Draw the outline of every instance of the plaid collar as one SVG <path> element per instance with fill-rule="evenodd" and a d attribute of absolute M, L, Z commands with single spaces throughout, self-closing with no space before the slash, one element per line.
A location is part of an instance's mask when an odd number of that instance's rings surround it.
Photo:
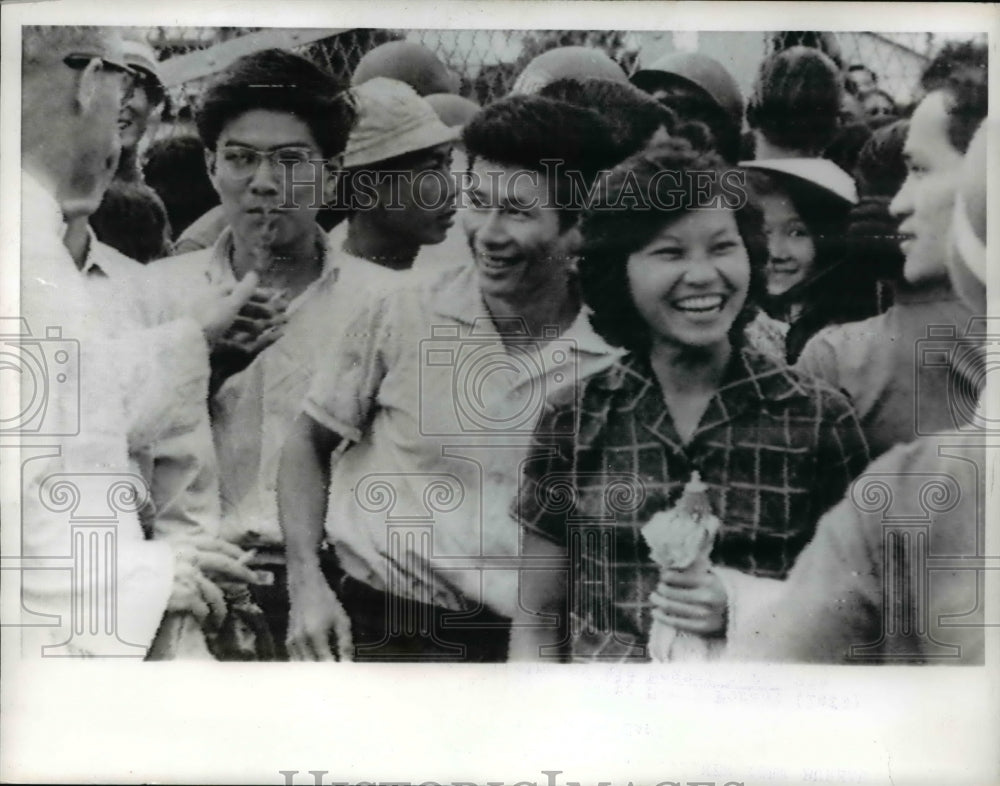
<path fill-rule="evenodd" d="M 752 408 L 779 412 L 793 398 L 808 398 L 809 394 L 788 366 L 746 345 L 733 354 L 719 388 L 712 397 L 692 438 L 694 443 L 701 433 L 714 429 L 736 418 L 745 411 Z M 580 426 L 580 438 L 585 442 L 599 434 L 612 406 L 620 412 L 632 411 L 640 424 L 650 432 L 679 451 L 685 450 L 664 401 L 662 392 L 646 356 L 629 353 L 608 373 L 595 377 L 592 391 L 597 394 L 597 402 L 587 402 L 583 409 L 585 414 Z"/>

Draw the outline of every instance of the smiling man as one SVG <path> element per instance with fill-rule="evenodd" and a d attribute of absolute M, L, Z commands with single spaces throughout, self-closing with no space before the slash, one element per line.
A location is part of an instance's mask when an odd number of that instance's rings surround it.
<path fill-rule="evenodd" d="M 974 131 L 987 113 L 987 54 L 984 46 L 965 43 L 947 45 L 928 67 L 921 82 L 926 94 L 911 118 L 903 152 L 907 169 L 906 179 L 890 205 L 890 211 L 899 222 L 900 247 L 904 254 L 903 281 L 896 287 L 894 305 L 884 313 L 870 319 L 828 329 L 815 335 L 803 350 L 798 366 L 850 393 L 874 458 L 896 444 L 909 442 L 919 435 L 962 426 L 955 422 L 956 413 L 973 411 L 973 400 L 949 407 L 949 397 L 966 394 L 976 386 L 965 382 L 969 374 L 955 367 L 925 366 L 916 362 L 919 341 L 928 337 L 928 328 L 953 331 L 956 337 L 963 336 L 973 311 L 955 295 L 946 275 L 947 239 L 962 157 Z"/>
<path fill-rule="evenodd" d="M 578 212 L 563 177 L 549 174 L 543 161 L 563 161 L 563 171 L 578 170 L 588 183 L 612 147 L 607 129 L 597 113 L 546 98 L 518 96 L 499 101 L 483 109 L 464 129 L 463 138 L 470 160 L 469 204 L 463 215 L 472 261 L 467 266 L 416 279 L 367 304 L 355 318 L 337 352 L 325 358 L 283 452 L 278 487 L 281 522 L 287 544 L 291 614 L 288 650 L 298 660 L 331 659 L 339 647 L 341 657 L 359 660 L 499 661 L 507 657 L 511 616 L 516 608 L 517 572 L 502 566 L 518 553 L 518 528 L 507 513 L 519 470 L 544 394 L 608 366 L 615 353 L 593 334 L 581 311 L 572 270 L 576 248 Z M 334 548 L 346 577 L 325 577 L 318 554 L 323 541 Z"/>

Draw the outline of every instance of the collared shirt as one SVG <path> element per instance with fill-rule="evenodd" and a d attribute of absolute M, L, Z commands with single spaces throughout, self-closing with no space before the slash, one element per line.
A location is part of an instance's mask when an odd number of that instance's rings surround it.
<path fill-rule="evenodd" d="M 189 225 L 181 234 L 174 244 L 174 254 L 178 256 L 211 247 L 228 225 L 224 210 L 221 205 L 216 205 Z"/>
<path fill-rule="evenodd" d="M 223 537 L 248 545 L 260 543 L 279 546 L 283 539 L 278 519 L 276 486 L 281 450 L 314 373 L 316 352 L 331 354 L 352 312 L 372 291 L 392 285 L 402 274 L 357 258 L 338 254 L 325 244 L 322 274 L 288 305 L 288 318 L 280 339 L 260 353 L 246 369 L 226 379 L 211 401 L 212 428 L 219 464 Z M 196 302 L 215 287 L 237 283 L 231 265 L 232 232 L 227 228 L 212 248 L 162 260 L 158 265 L 170 271 L 174 286 Z"/>
<path fill-rule="evenodd" d="M 584 314 L 562 334 L 537 347 L 528 338 L 503 341 L 483 301 L 475 270 L 471 265 L 430 276 L 413 276 L 410 287 L 398 288 L 366 306 L 351 323 L 337 354 L 318 359 L 320 370 L 306 398 L 305 413 L 352 443 L 332 464 L 326 532 L 348 574 L 380 590 L 453 609 L 473 608 L 481 600 L 502 613 L 513 613 L 511 588 L 516 589 L 516 572 L 485 569 L 486 561 L 517 555 L 518 527 L 509 514 L 519 469 L 546 394 L 606 368 L 617 354 L 594 334 Z"/>
<path fill-rule="evenodd" d="M 973 313 L 946 284 L 900 289 L 893 306 L 881 315 L 862 321 L 829 328 L 815 335 L 805 347 L 797 364 L 800 370 L 817 376 L 846 392 L 851 397 L 865 433 L 872 455 L 877 457 L 896 444 L 907 443 L 922 435 L 929 435 L 943 430 L 954 431 L 974 409 L 974 391 L 970 402 L 968 395 L 975 386 L 963 382 L 951 361 L 961 354 L 964 345 L 978 345 L 979 337 L 966 337 L 966 331 Z"/>
<path fill-rule="evenodd" d="M 71 578 L 70 570 L 28 569 L 21 571 L 23 607 L 30 612 L 58 615 L 61 625 L 24 629 L 25 656 L 42 656 L 35 632 L 49 645 L 67 644 L 61 652 L 98 655 L 142 654 L 156 633 L 172 589 L 173 555 L 164 544 L 146 541 L 134 509 L 110 492 L 120 482 L 129 482 L 126 391 L 121 378 L 137 361 L 132 347 L 115 339 L 62 240 L 66 228 L 57 201 L 29 174 L 22 171 L 21 282 L 22 346 L 41 362 L 48 384 L 43 392 L 33 388 L 38 381 L 25 375 L 21 394 L 31 401 L 42 395 L 40 408 L 33 410 L 21 436 L 30 436 L 34 448 L 22 447 L 22 499 L 21 554 L 28 558 L 63 560 L 53 567 L 83 569 Z M 74 551 L 74 538 L 86 532 L 95 515 L 113 523 L 116 569 L 107 572 L 102 565 Z M 109 637 L 91 626 L 87 613 L 110 603 L 115 610 L 115 634 Z M 74 492 L 67 500 L 56 486 L 62 478 Z M 78 588 L 85 587 L 85 597 L 79 597 Z"/>
<path fill-rule="evenodd" d="M 518 515 L 527 529 L 569 550 L 571 609 L 581 627 L 572 643 L 576 658 L 643 658 L 651 620 L 648 598 L 660 576 L 639 529 L 656 513 L 672 507 L 695 469 L 707 485 L 711 507 L 722 523 L 710 558 L 715 563 L 761 577 L 782 578 L 811 537 L 820 515 L 836 501 L 869 460 L 861 429 L 846 397 L 819 381 L 802 375 L 747 346 L 733 355 L 724 377 L 687 445 L 680 439 L 648 360 L 632 355 L 587 382 L 577 396 L 568 391 L 551 400 L 541 421 L 519 494 Z"/>

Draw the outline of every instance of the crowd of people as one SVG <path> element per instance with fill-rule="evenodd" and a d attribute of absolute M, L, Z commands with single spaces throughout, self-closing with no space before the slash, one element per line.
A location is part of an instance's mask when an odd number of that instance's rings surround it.
<path fill-rule="evenodd" d="M 887 544 L 882 512 L 858 503 L 853 491 L 867 474 L 884 475 L 902 505 L 922 510 L 921 476 L 951 472 L 968 492 L 932 516 L 930 552 L 976 557 L 985 523 L 979 401 L 983 356 L 972 350 L 924 368 L 916 348 L 934 326 L 962 337 L 971 317 L 985 314 L 987 52 L 978 43 L 948 43 L 926 68 L 914 108 L 899 108 L 866 65 L 839 65 L 820 49 L 796 44 L 766 56 L 748 97 L 721 63 L 701 53 L 671 53 L 628 76 L 603 51 L 580 46 L 551 49 L 528 64 L 509 94 L 481 107 L 458 95 L 455 77 L 430 51 L 407 41 L 381 45 L 364 56 L 347 85 L 303 56 L 274 48 L 242 56 L 215 75 L 201 96 L 194 136 L 144 144 L 147 124 L 164 96 L 153 51 L 104 27 L 24 27 L 22 125 L 22 312 L 36 331 L 51 325 L 80 342 L 79 366 L 47 402 L 46 421 L 59 446 L 23 465 L 22 550 L 29 558 L 69 553 L 71 523 L 46 503 L 54 476 L 130 477 L 139 503 L 118 517 L 116 572 L 84 577 L 27 569 L 22 579 L 25 610 L 76 619 L 75 585 L 113 599 L 116 640 L 151 659 L 428 661 L 754 659 L 922 661 L 983 661 L 981 570 L 939 569 L 926 609 L 915 593 L 890 602 L 892 582 L 923 587 L 926 570 Z M 82 655 L 108 654 L 102 632 L 79 625 L 31 628 L 25 654 L 56 645 Z M 664 565 L 645 527 L 672 510 L 674 551 L 702 555 Z M 650 647 L 657 624 L 701 646 Z M 896 617 L 920 613 L 929 622 L 897 631 Z"/>

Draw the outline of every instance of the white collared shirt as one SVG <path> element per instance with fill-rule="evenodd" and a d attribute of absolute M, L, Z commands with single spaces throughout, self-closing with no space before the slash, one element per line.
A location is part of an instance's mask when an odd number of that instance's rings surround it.
<path fill-rule="evenodd" d="M 21 436 L 40 448 L 22 449 L 22 555 L 29 558 L 54 558 L 73 570 L 22 570 L 22 601 L 26 611 L 56 615 L 57 623 L 50 627 L 25 629 L 22 641 L 26 657 L 41 656 L 41 645 L 66 643 L 61 652 L 93 655 L 142 654 L 156 633 L 172 589 L 173 555 L 166 545 L 145 540 L 134 508 L 110 492 L 122 482 L 142 484 L 129 470 L 126 395 L 122 379 L 134 361 L 132 350 L 115 339 L 63 242 L 65 225 L 57 202 L 32 175 L 22 171 L 21 310 L 25 332 L 20 345 L 42 363 L 44 387 L 25 374 L 21 397 L 40 404 Z M 78 550 L 95 516 L 100 516 L 114 536 L 115 569 L 109 573 Z M 88 598 L 105 608 L 115 608 L 113 637 L 90 629 Z M 76 490 L 66 498 L 66 488 Z"/>
<path fill-rule="evenodd" d="M 279 340 L 261 352 L 246 369 L 226 379 L 211 402 L 212 427 L 219 465 L 223 538 L 251 545 L 258 543 L 280 545 L 283 540 L 277 513 L 277 475 L 282 447 L 315 372 L 314 357 L 319 350 L 325 355 L 342 334 L 351 313 L 370 290 L 384 288 L 406 275 L 335 251 L 326 244 L 321 275 L 290 303 L 286 313 L 289 318 Z M 237 283 L 231 265 L 232 232 L 228 228 L 210 248 L 153 263 L 169 280 L 170 290 L 183 293 L 187 302 L 197 304 L 215 288 Z"/>
<path fill-rule="evenodd" d="M 352 322 L 336 354 L 316 359 L 320 369 L 306 398 L 305 412 L 353 444 L 333 463 L 325 530 L 345 570 L 356 579 L 391 593 L 454 609 L 467 608 L 482 600 L 503 613 L 511 614 L 511 590 L 516 588 L 516 571 L 483 569 L 488 561 L 517 555 L 518 526 L 508 514 L 536 421 L 547 394 L 608 367 L 619 354 L 595 335 L 583 313 L 567 331 L 536 348 L 533 341 L 502 340 L 482 299 L 475 270 L 471 265 L 412 280 L 413 286 L 398 288 L 367 305 Z"/>

